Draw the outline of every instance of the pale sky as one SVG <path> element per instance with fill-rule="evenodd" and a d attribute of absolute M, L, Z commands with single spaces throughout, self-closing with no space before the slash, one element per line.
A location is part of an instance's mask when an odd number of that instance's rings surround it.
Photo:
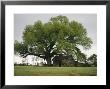
<path fill-rule="evenodd" d="M 97 53 L 97 15 L 95 14 L 15 14 L 14 17 L 14 40 L 18 40 L 19 42 L 22 41 L 22 34 L 24 29 L 26 25 L 33 25 L 34 23 L 35 22 L 39 20 L 40 20 L 45 23 L 46 22 L 48 22 L 50 18 L 56 16 L 60 15 L 67 16 L 69 18 L 69 22 L 70 21 L 74 20 L 80 22 L 78 23 L 82 23 L 82 24 L 86 29 L 88 34 L 88 38 L 89 37 L 92 39 L 93 43 L 91 49 L 87 50 L 83 50 L 81 47 L 82 52 L 84 52 L 88 57 L 94 53 L 98 54 Z"/>

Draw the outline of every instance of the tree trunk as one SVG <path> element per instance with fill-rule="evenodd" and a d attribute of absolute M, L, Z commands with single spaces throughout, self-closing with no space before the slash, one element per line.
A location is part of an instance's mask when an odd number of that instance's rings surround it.
<path fill-rule="evenodd" d="M 62 54 L 60 54 L 59 57 L 58 61 L 59 59 L 59 67 L 61 67 L 62 61 Z"/>
<path fill-rule="evenodd" d="M 51 66 L 51 58 L 48 58 L 47 61 L 47 65 L 50 66 Z"/>

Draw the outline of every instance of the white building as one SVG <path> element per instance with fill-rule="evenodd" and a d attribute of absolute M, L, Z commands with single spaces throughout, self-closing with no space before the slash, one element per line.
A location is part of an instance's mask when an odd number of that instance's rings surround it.
<path fill-rule="evenodd" d="M 42 66 L 43 64 L 47 64 L 47 61 L 42 58 L 36 56 L 30 55 L 29 55 L 25 58 L 21 57 L 18 55 L 14 55 L 14 64 L 22 64 L 31 65 L 35 65 Z"/>
<path fill-rule="evenodd" d="M 21 57 L 18 55 L 14 55 L 14 64 L 22 64 L 24 62 L 22 61 L 26 59 L 22 57 Z"/>

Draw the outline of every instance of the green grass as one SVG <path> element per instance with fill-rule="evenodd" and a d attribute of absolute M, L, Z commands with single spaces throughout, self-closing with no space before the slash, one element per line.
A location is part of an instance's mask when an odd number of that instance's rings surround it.
<path fill-rule="evenodd" d="M 14 75 L 17 76 L 96 76 L 97 74 L 97 68 L 95 67 L 43 67 L 29 66 L 15 66 L 14 69 Z"/>

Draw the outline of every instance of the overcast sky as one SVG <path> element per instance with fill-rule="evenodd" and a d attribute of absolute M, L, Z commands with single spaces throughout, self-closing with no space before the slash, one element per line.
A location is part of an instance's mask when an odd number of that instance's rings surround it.
<path fill-rule="evenodd" d="M 90 37 L 92 39 L 93 43 L 91 49 L 87 50 L 83 50 L 81 47 L 82 52 L 86 53 L 87 55 L 88 56 L 89 56 L 94 53 L 98 54 L 97 53 L 96 50 L 97 52 L 97 15 L 95 14 L 61 14 L 59 15 L 67 16 L 69 18 L 69 22 L 70 21 L 74 20 L 79 22 L 82 23 L 83 26 L 87 29 L 88 37 Z M 14 16 L 14 40 L 18 40 L 19 42 L 22 41 L 22 34 L 24 29 L 26 25 L 33 25 L 34 23 L 35 22 L 39 20 L 40 20 L 45 23 L 46 22 L 48 22 L 51 17 L 58 16 L 59 14 L 16 14 Z"/>

